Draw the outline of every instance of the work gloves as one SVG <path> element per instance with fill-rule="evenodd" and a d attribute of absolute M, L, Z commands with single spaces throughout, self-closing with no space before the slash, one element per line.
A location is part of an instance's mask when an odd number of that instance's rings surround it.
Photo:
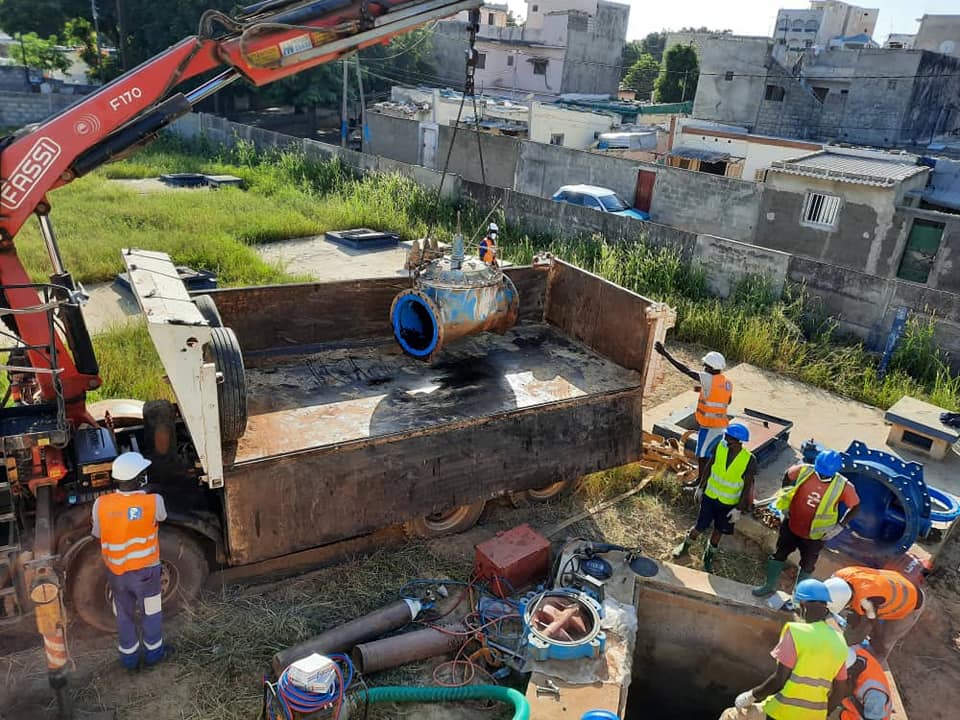
<path fill-rule="evenodd" d="M 756 701 L 753 695 L 752 691 L 745 691 L 737 696 L 734 704 L 737 709 L 743 709 L 755 703 Z"/>
<path fill-rule="evenodd" d="M 825 533 L 823 537 L 823 541 L 828 541 L 838 536 L 845 530 L 844 526 L 840 524 L 836 524 L 828 529 Z"/>
<path fill-rule="evenodd" d="M 727 515 L 727 519 L 734 524 L 741 518 L 742 512 L 737 508 L 732 508 Z"/>

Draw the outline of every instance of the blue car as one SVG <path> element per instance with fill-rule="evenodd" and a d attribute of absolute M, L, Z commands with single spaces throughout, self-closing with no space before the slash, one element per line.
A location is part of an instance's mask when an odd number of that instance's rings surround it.
<path fill-rule="evenodd" d="M 552 195 L 552 200 L 579 206 L 583 206 L 609 213 L 641 220 L 649 220 L 649 214 L 631 207 L 624 202 L 614 191 L 602 187 L 587 185 L 568 185 L 560 188 Z"/>

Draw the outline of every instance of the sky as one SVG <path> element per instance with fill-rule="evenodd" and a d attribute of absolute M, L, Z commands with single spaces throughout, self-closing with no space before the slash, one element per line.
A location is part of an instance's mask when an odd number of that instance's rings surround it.
<path fill-rule="evenodd" d="M 810 5 L 804 0 L 687 0 L 614 0 L 631 6 L 628 39 L 640 39 L 648 33 L 665 29 L 679 29 L 685 26 L 705 26 L 716 30 L 730 29 L 736 34 L 769 36 L 773 29 L 778 8 L 804 8 Z M 875 40 L 882 43 L 890 32 L 915 33 L 918 25 L 917 20 L 924 14 L 955 14 L 960 12 L 960 0 L 876 0 L 863 2 L 861 6 L 879 8 L 879 13 Z M 521 18 L 526 14 L 525 0 L 507 0 L 511 9 Z"/>

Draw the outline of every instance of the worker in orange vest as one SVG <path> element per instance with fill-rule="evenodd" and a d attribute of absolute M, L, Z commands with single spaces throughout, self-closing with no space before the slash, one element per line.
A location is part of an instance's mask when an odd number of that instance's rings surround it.
<path fill-rule="evenodd" d="M 498 244 L 497 244 L 499 229 L 496 223 L 491 222 L 488 227 L 487 235 L 481 241 L 479 245 L 479 257 L 485 264 L 497 267 L 497 262 Z"/>
<path fill-rule="evenodd" d="M 147 481 L 146 471 L 152 462 L 137 452 L 126 452 L 116 458 L 112 465 L 112 476 L 118 487 L 116 492 L 98 497 L 93 506 L 92 535 L 100 540 L 102 556 L 106 566 L 118 625 L 120 663 L 131 672 L 139 669 L 141 661 L 148 666 L 157 664 L 171 653 L 171 648 L 163 643 L 162 626 L 160 545 L 158 524 L 168 517 L 161 495 L 146 492 L 142 489 Z"/>
<path fill-rule="evenodd" d="M 849 566 L 836 571 L 825 583 L 831 595 L 830 609 L 836 615 L 847 610 L 848 620 L 845 635 L 848 645 L 856 645 L 869 637 L 870 645 L 879 659 L 885 660 L 896 644 L 916 623 L 924 606 L 924 594 L 914 583 L 896 571 L 856 566 Z"/>
<path fill-rule="evenodd" d="M 723 373 L 726 363 L 724 356 L 720 353 L 715 351 L 708 352 L 702 359 L 704 366 L 703 371 L 696 371 L 672 357 L 660 341 L 654 343 L 654 349 L 676 368 L 699 384 L 696 389 L 699 394 L 695 415 L 699 430 L 697 439 L 696 454 L 698 465 L 698 485 L 703 486 L 714 448 L 723 436 L 729 423 L 727 410 L 732 398 L 733 384 Z"/>
<path fill-rule="evenodd" d="M 840 702 L 841 709 L 838 720 L 890 720 L 892 711 L 890 687 L 882 667 L 876 658 L 864 647 L 849 648 L 846 665 L 847 671 L 847 680 L 837 683 L 837 698 Z"/>

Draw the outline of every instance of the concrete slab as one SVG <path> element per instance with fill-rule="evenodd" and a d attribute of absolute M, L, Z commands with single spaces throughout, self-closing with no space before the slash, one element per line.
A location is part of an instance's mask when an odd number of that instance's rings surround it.
<path fill-rule="evenodd" d="M 853 440 L 860 440 L 869 446 L 924 465 L 924 476 L 927 483 L 960 497 L 960 457 L 951 451 L 941 462 L 887 444 L 889 426 L 884 420 L 882 410 L 746 364 L 739 364 L 726 373 L 734 384 L 732 412 L 741 412 L 746 406 L 795 422 L 788 447 L 761 469 L 757 481 L 756 498 L 771 496 L 778 488 L 784 471 L 801 457 L 799 449 L 802 443 L 811 438 L 839 450 L 845 450 Z M 644 413 L 643 428 L 651 431 L 655 422 L 696 401 L 696 393 L 690 390 Z"/>
<path fill-rule="evenodd" d="M 258 246 L 257 251 L 264 260 L 280 265 L 289 274 L 307 275 L 318 281 L 339 281 L 360 278 L 395 277 L 407 277 L 408 273 L 404 266 L 411 243 L 405 242 L 396 247 L 358 250 L 327 241 L 323 236 L 311 237 L 275 242 Z"/>

